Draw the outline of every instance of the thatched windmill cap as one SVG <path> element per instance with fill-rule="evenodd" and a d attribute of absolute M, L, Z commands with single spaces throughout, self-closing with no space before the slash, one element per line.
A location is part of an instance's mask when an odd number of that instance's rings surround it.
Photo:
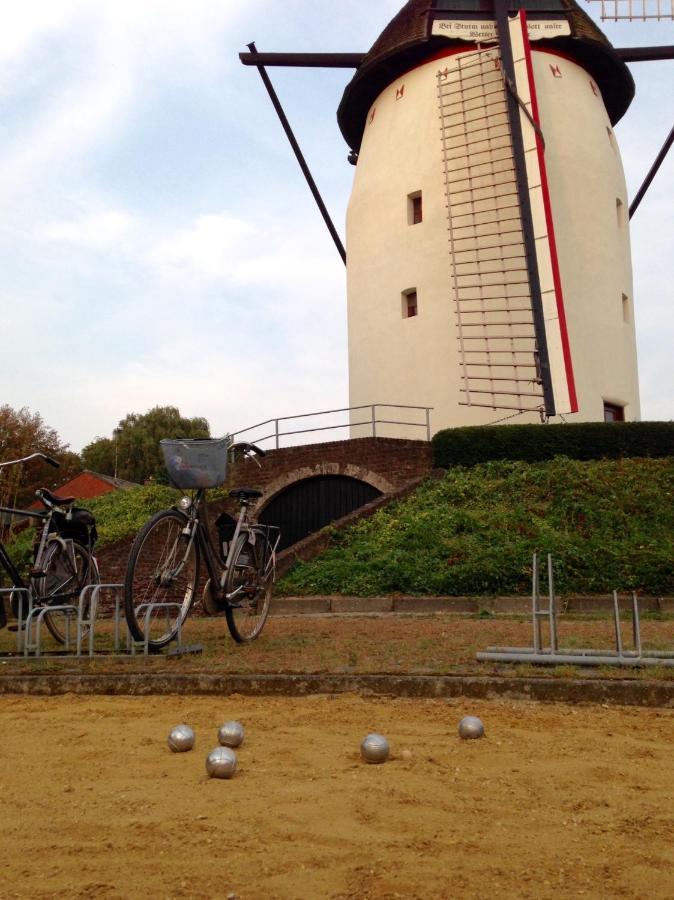
<path fill-rule="evenodd" d="M 436 53 L 451 46 L 467 46 L 465 42 L 432 35 L 432 24 L 437 14 L 442 13 L 458 16 L 467 15 L 482 19 L 493 18 L 492 0 L 409 0 L 384 30 L 367 55 L 346 89 L 338 110 L 338 122 L 344 138 L 352 149 L 359 150 L 368 112 L 376 97 L 392 82 Z M 571 57 L 588 70 L 600 89 L 611 121 L 614 125 L 624 115 L 634 95 L 634 82 L 626 65 L 618 56 L 604 34 L 574 0 L 511 0 L 510 8 L 513 12 L 522 8 L 543 18 L 564 14 L 571 27 L 571 35 L 536 41 L 536 47 L 554 49 Z"/>

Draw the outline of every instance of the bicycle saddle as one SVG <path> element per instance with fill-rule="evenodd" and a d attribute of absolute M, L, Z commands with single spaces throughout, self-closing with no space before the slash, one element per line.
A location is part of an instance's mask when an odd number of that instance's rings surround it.
<path fill-rule="evenodd" d="M 242 488 L 237 488 L 229 492 L 229 496 L 232 498 L 251 499 L 256 499 L 263 496 L 263 492 L 254 489 Z"/>
<path fill-rule="evenodd" d="M 58 496 L 45 488 L 42 488 L 36 491 L 36 496 L 46 504 L 44 505 L 59 506 L 68 506 L 75 502 L 76 497 L 64 497 Z"/>

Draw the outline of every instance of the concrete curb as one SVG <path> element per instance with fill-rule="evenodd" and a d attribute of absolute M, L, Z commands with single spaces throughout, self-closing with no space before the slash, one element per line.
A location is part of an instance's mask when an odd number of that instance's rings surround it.
<path fill-rule="evenodd" d="M 531 598 L 523 596 L 474 598 L 468 597 L 391 595 L 378 597 L 357 597 L 334 595 L 332 596 L 273 597 L 271 609 L 271 615 L 290 615 L 360 614 L 364 615 L 394 613 L 407 615 L 420 614 L 449 613 L 472 615 L 488 613 L 494 615 L 531 615 Z M 612 615 L 612 598 L 605 595 L 558 598 L 562 614 Z M 640 612 L 668 614 L 674 613 L 674 598 L 641 597 L 640 602 Z M 5 605 L 8 620 L 13 621 L 8 598 L 0 598 Z"/>
<path fill-rule="evenodd" d="M 437 596 L 404 596 L 356 597 L 333 595 L 334 596 L 273 597 L 271 611 L 272 615 L 369 614 L 392 613 L 406 614 L 455 613 L 470 615 L 488 614 L 497 615 L 519 614 L 531 615 L 531 598 L 524 596 L 488 597 L 484 598 Z M 580 614 L 603 615 L 613 614 L 613 599 L 606 595 L 558 598 L 560 614 Z M 641 597 L 639 603 L 640 612 L 668 614 L 674 613 L 674 598 Z"/>
<path fill-rule="evenodd" d="M 369 675 L 347 674 L 266 675 L 143 673 L 90 674 L 72 672 L 58 674 L 0 675 L 0 695 L 56 696 L 65 694 L 122 696 L 185 695 L 307 696 L 319 694 L 355 693 L 369 695 L 416 698 L 446 698 L 501 699 L 628 706 L 674 708 L 674 681 L 526 678 L 450 675 Z"/>

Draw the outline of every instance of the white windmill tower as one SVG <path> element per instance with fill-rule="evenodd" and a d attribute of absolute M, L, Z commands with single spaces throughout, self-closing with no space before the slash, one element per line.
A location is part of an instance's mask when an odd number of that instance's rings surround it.
<path fill-rule="evenodd" d="M 523 1 L 513 16 L 500 4 L 494 17 L 479 0 L 439 0 L 431 10 L 427 0 L 410 0 L 380 37 L 347 88 L 339 112 L 340 127 L 359 158 L 347 221 L 350 405 L 366 403 L 366 397 L 395 397 L 399 403 L 424 403 L 434 408 L 434 427 L 482 424 L 512 414 L 515 422 L 562 414 L 569 420 L 602 420 L 609 408 L 632 420 L 640 417 L 626 187 L 613 127 L 627 109 L 635 90 L 631 76 L 604 36 L 577 4 L 565 0 Z"/>
<path fill-rule="evenodd" d="M 626 59 L 672 58 L 672 47 L 616 51 L 591 18 L 572 0 L 408 0 L 364 57 L 345 54 L 256 54 L 243 61 L 258 65 L 270 88 L 263 64 L 358 66 L 339 107 L 338 122 L 357 166 L 347 219 L 350 406 L 358 407 L 376 402 L 433 406 L 433 428 L 501 421 L 639 419 L 639 404 L 627 192 L 613 125 L 625 114 L 635 92 Z"/>

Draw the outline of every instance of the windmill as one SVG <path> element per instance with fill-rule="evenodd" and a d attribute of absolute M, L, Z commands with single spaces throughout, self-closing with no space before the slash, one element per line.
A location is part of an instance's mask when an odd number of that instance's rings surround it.
<path fill-rule="evenodd" d="M 433 406 L 435 428 L 508 419 L 526 421 L 559 417 L 564 420 L 639 419 L 639 404 L 628 222 L 672 143 L 671 133 L 630 209 L 613 125 L 627 112 L 635 90 L 626 62 L 674 58 L 674 47 L 614 49 L 594 22 L 573 0 L 408 0 L 367 54 L 265 54 L 252 45 L 241 61 L 258 67 L 341 256 L 347 261 L 351 407 L 379 400 Z M 338 121 L 356 168 L 347 221 L 348 260 L 264 67 L 271 65 L 350 67 L 357 69 L 340 102 Z M 674 16 L 674 10 L 662 0 L 601 0 L 604 17 Z"/>

